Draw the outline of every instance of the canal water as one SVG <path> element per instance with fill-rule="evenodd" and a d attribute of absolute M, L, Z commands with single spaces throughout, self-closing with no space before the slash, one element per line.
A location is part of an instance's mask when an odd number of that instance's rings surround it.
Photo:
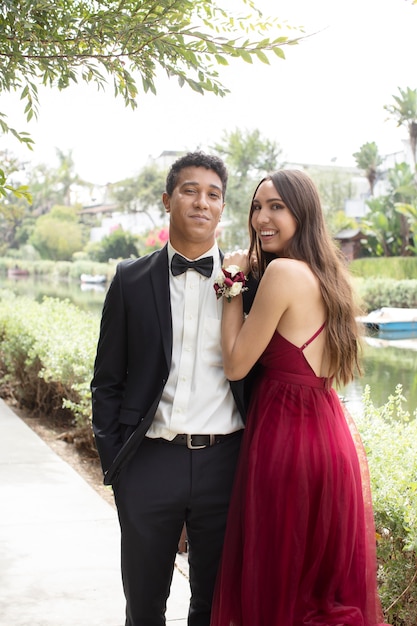
<path fill-rule="evenodd" d="M 370 397 L 375 407 L 383 406 L 388 400 L 390 395 L 394 395 L 396 386 L 402 385 L 402 394 L 405 398 L 403 409 L 409 412 L 412 418 L 417 411 L 417 339 L 395 341 L 381 340 L 375 337 L 365 339 L 363 357 L 361 362 L 364 370 L 363 376 L 355 379 L 351 384 L 340 390 L 340 394 L 346 401 L 353 415 L 361 411 L 362 405 L 362 397 L 366 385 L 370 386 Z"/>
<path fill-rule="evenodd" d="M 361 411 L 363 393 L 366 385 L 370 385 L 372 402 L 378 407 L 386 403 L 390 395 L 394 395 L 396 386 L 401 383 L 405 400 L 403 407 L 412 417 L 417 408 L 417 339 L 399 342 L 391 341 L 382 341 L 375 337 L 364 342 L 364 351 L 362 360 L 364 375 L 338 391 L 353 415 Z M 44 296 L 62 299 L 68 299 L 80 308 L 100 316 L 107 286 L 99 285 L 84 285 L 77 281 L 53 281 L 42 278 L 37 280 L 32 277 L 13 279 L 0 277 L 0 289 L 7 288 L 20 295 L 26 295 L 38 301 L 42 300 Z"/>

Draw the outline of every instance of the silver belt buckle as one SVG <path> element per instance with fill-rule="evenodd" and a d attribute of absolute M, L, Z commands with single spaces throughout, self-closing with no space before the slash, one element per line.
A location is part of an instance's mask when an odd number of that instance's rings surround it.
<path fill-rule="evenodd" d="M 202 449 L 208 446 L 205 445 L 199 446 L 194 446 L 192 443 L 192 437 L 193 435 L 188 434 L 186 435 L 187 439 L 187 448 L 192 450 L 201 449 Z M 210 441 L 209 445 L 212 446 L 215 442 L 215 436 L 213 435 L 209 435 L 210 439 Z"/>

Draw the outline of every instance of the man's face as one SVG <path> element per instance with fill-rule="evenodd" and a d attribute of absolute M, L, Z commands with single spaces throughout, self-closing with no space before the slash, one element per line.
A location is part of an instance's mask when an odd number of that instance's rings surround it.
<path fill-rule="evenodd" d="M 192 167 L 183 168 L 179 173 L 177 183 L 171 195 L 163 193 L 163 202 L 166 210 L 170 215 L 170 241 L 174 248 L 192 258 L 190 254 L 186 253 L 188 249 L 192 250 L 194 257 L 204 253 L 214 244 L 216 229 L 223 211 L 224 205 L 221 179 L 213 170 L 202 167 Z"/>

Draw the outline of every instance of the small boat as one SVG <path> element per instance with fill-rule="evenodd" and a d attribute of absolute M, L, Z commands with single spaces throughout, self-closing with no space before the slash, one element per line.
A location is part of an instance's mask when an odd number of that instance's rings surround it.
<path fill-rule="evenodd" d="M 7 272 L 7 276 L 10 277 L 16 277 L 27 276 L 29 275 L 29 271 L 27 269 L 23 269 L 16 267 L 12 267 L 14 268 L 8 268 Z"/>
<path fill-rule="evenodd" d="M 417 309 L 411 308 L 383 307 L 371 312 L 366 316 L 359 317 L 358 321 L 362 323 L 369 332 L 381 338 L 389 339 L 412 338 L 417 337 Z"/>
<path fill-rule="evenodd" d="M 87 274 L 81 274 L 80 279 L 82 283 L 98 284 L 102 284 L 106 282 L 107 280 L 106 276 L 104 275 L 99 274 L 95 275 Z"/>

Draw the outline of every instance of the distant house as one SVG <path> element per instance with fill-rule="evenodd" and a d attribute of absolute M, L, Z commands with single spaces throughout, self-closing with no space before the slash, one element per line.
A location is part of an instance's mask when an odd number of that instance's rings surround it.
<path fill-rule="evenodd" d="M 82 219 L 85 215 L 85 217 L 89 216 L 93 216 L 95 218 L 101 219 L 107 215 L 112 214 L 118 209 L 118 205 L 114 204 L 99 204 L 95 205 L 89 205 L 85 206 L 78 212 Z"/>
<path fill-rule="evenodd" d="M 335 241 L 339 243 L 341 249 L 347 261 L 349 262 L 361 257 L 363 249 L 361 241 L 364 237 L 364 235 L 360 229 L 344 229 L 334 236 Z"/>
<path fill-rule="evenodd" d="M 85 224 L 90 225 L 90 242 L 97 242 L 106 237 L 119 228 L 136 235 L 140 235 L 147 232 L 156 227 L 162 227 L 166 220 L 158 208 L 154 207 L 146 211 L 121 211 L 119 205 L 115 204 L 100 204 L 96 205 L 83 207 L 79 212 L 80 218 Z"/>
<path fill-rule="evenodd" d="M 179 158 L 185 155 L 186 153 L 185 151 L 171 150 L 165 150 L 156 158 L 151 160 L 151 162 L 156 163 L 160 168 L 168 171 L 172 164 Z"/>

